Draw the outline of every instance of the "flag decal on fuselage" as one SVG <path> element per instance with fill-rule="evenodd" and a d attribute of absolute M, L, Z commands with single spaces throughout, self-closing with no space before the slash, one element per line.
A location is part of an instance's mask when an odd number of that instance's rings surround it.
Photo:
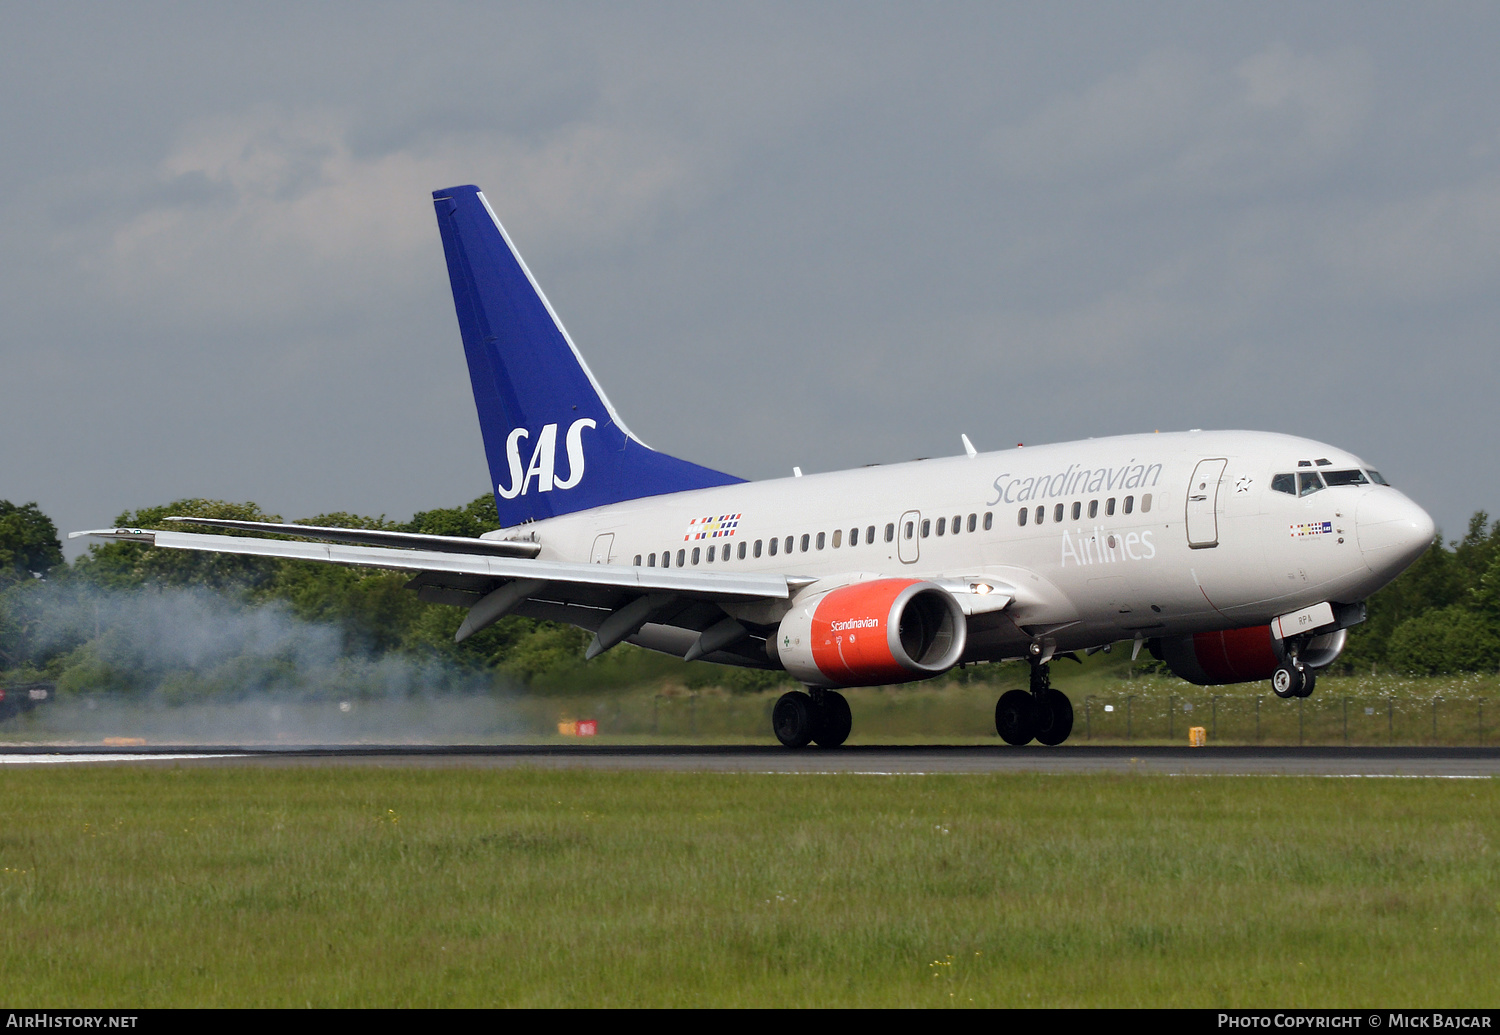
<path fill-rule="evenodd" d="M 741 515 L 740 513 L 696 518 L 691 520 L 684 536 L 684 541 L 734 537 Z"/>

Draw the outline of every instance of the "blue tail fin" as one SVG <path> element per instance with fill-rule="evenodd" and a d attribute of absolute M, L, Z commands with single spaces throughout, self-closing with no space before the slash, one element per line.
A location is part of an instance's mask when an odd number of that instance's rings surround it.
<path fill-rule="evenodd" d="M 743 480 L 654 451 L 632 435 L 614 411 L 479 189 L 471 185 L 434 192 L 434 201 L 500 520 L 504 527 L 641 497 L 736 483 Z"/>

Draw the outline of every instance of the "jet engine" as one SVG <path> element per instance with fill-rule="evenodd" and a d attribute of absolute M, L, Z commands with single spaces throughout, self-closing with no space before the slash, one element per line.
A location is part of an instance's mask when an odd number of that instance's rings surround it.
<path fill-rule="evenodd" d="M 879 685 L 923 679 L 946 671 L 956 664 L 965 650 L 967 626 L 957 599 L 936 584 L 910 579 L 882 579 L 856 583 L 813 594 L 795 602 L 767 646 L 788 672 L 809 686 L 838 687 Z"/>
<path fill-rule="evenodd" d="M 1274 637 L 1270 625 L 1250 627 L 1153 640 L 1150 646 L 1153 655 L 1165 663 L 1174 674 L 1191 683 L 1208 686 L 1269 679 L 1288 657 L 1288 641 Z M 1306 667 L 1317 671 L 1332 664 L 1343 650 L 1347 637 L 1347 629 L 1341 628 L 1309 638 L 1300 648 L 1297 656 Z"/>

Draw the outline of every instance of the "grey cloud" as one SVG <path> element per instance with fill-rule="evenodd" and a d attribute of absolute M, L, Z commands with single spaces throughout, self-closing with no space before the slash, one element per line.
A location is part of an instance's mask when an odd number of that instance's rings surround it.
<path fill-rule="evenodd" d="M 1114 183 L 1117 189 L 1157 193 L 1186 190 L 1213 195 L 1242 194 L 1315 171 L 1351 146 L 1367 118 L 1373 87 L 1371 60 L 1358 48 L 1345 48 L 1322 54 L 1297 53 L 1279 41 L 1225 68 L 1202 56 L 1173 51 L 1152 52 L 1129 71 L 1108 76 L 1079 93 L 1054 99 L 1018 124 L 996 131 L 994 145 L 1000 167 L 1012 176 L 1034 180 L 1064 179 Z"/>
<path fill-rule="evenodd" d="M 1378 461 L 1454 530 L 1474 507 L 1499 508 L 1500 462 L 1471 445 L 1493 437 L 1496 216 L 1495 16 L 1486 9 L 1350 5 L 1163 6 L 919 5 L 431 5 L 420 6 L 10 7 L 0 46 L 0 89 L 24 102 L 0 108 L 0 254 L 1 498 L 36 499 L 67 528 L 93 525 L 124 509 L 193 494 L 253 499 L 290 517 L 337 509 L 396 515 L 478 496 L 486 480 L 428 192 L 458 182 L 482 186 L 626 420 L 655 446 L 753 477 L 955 451 L 960 430 L 984 447 L 1158 428 L 1239 425 L 1317 435 Z"/>

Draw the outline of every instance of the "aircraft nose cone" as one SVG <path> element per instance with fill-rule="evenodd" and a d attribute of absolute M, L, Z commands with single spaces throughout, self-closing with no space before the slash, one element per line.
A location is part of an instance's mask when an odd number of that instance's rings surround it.
<path fill-rule="evenodd" d="M 1356 518 L 1359 548 L 1371 571 L 1393 577 L 1412 563 L 1432 544 L 1436 526 L 1431 517 L 1418 505 L 1394 489 L 1381 489 L 1367 494 L 1360 500 Z"/>

